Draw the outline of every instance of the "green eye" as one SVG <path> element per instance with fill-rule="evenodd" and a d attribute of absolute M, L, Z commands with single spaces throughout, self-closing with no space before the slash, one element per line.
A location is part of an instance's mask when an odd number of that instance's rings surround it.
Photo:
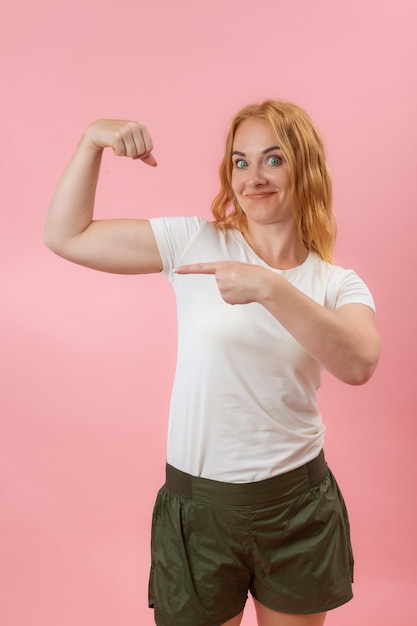
<path fill-rule="evenodd" d="M 269 160 L 270 165 L 276 166 L 281 164 L 282 160 L 280 157 L 276 156 L 271 156 Z"/>
<path fill-rule="evenodd" d="M 247 163 L 245 160 L 241 159 L 240 159 L 235 162 L 235 164 L 236 168 L 241 169 L 243 169 L 247 167 Z"/>

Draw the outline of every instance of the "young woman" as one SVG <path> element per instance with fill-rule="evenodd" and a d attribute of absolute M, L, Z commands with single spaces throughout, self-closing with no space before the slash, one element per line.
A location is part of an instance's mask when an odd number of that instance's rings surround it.
<path fill-rule="evenodd" d="M 164 272 L 170 280 L 177 296 L 179 345 L 169 422 L 166 483 L 159 492 L 153 516 L 149 605 L 155 608 L 156 625 L 233 626 L 240 624 L 248 591 L 253 595 L 259 626 L 322 626 L 327 611 L 352 599 L 353 564 L 348 519 L 343 499 L 323 455 L 324 428 L 315 397 L 323 367 L 347 384 L 364 384 L 371 376 L 379 359 L 379 338 L 374 323 L 374 304 L 369 290 L 354 272 L 333 265 L 334 222 L 331 201 L 331 183 L 320 136 L 306 113 L 295 105 L 274 100 L 244 108 L 233 118 L 220 171 L 221 189 L 212 206 L 213 223 L 197 216 L 143 220 L 93 220 L 93 207 L 102 151 L 110 146 L 116 155 L 140 159 L 149 166 L 156 166 L 151 137 L 142 123 L 113 120 L 95 121 L 86 131 L 54 194 L 45 229 L 45 243 L 55 252 L 73 262 L 104 271 L 120 273 Z"/>

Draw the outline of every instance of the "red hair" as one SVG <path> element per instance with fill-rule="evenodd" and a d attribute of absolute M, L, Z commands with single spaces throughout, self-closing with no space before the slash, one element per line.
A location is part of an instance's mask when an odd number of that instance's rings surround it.
<path fill-rule="evenodd" d="M 225 152 L 219 171 L 221 188 L 211 205 L 215 226 L 219 228 L 236 228 L 244 232 L 247 223 L 245 214 L 235 199 L 231 184 L 233 144 L 236 130 L 243 121 L 251 117 L 263 119 L 270 123 L 275 133 L 281 150 L 288 164 L 291 188 L 291 205 L 297 224 L 299 235 L 307 249 L 314 252 L 325 261 L 333 263 L 333 250 L 336 231 L 334 215 L 332 207 L 332 189 L 330 173 L 326 161 L 322 139 L 310 118 L 302 108 L 294 104 L 272 100 L 248 106 L 239 111 L 233 119 L 226 140 Z"/>

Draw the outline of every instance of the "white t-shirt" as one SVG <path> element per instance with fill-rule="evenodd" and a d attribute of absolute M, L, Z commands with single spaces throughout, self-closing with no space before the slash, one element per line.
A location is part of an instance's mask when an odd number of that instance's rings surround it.
<path fill-rule="evenodd" d="M 289 471 L 315 458 L 323 446 L 325 427 L 318 409 L 316 396 L 320 383 L 320 366 L 264 307 L 258 303 L 232 306 L 222 301 L 214 275 L 180 275 L 172 272 L 178 265 L 221 260 L 232 260 L 261 265 L 284 276 L 290 283 L 319 303 L 331 310 L 348 303 L 362 303 L 374 308 L 373 299 L 367 287 L 355 272 L 330 265 L 311 252 L 302 266 L 287 270 L 272 269 L 259 258 L 237 229 L 218 230 L 207 220 L 196 217 L 151 219 L 151 223 L 163 264 L 163 273 L 169 277 L 176 295 L 178 318 L 178 356 L 170 409 L 167 449 L 168 464 L 193 475 L 233 483 L 258 481 Z"/>

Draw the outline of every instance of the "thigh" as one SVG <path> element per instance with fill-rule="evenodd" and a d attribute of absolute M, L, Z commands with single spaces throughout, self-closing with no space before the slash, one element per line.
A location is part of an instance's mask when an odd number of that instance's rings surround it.
<path fill-rule="evenodd" d="M 326 612 L 306 615 L 284 613 L 276 611 L 264 606 L 254 599 L 254 602 L 257 616 L 258 626 L 323 626 L 326 616 Z"/>

